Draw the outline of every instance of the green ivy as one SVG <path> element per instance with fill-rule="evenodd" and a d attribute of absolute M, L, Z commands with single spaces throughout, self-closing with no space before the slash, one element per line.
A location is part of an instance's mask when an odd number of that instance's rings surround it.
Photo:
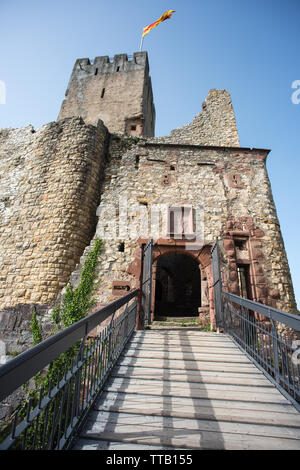
<path fill-rule="evenodd" d="M 78 287 L 75 289 L 69 284 L 67 285 L 65 294 L 64 295 L 60 307 L 55 307 L 52 312 L 52 319 L 58 328 L 64 327 L 65 328 L 85 317 L 87 313 L 95 302 L 95 300 L 92 295 L 95 288 L 96 270 L 99 255 L 101 251 L 102 244 L 102 240 L 96 238 L 93 249 L 89 252 L 82 269 L 80 280 Z"/>
<path fill-rule="evenodd" d="M 42 340 L 42 331 L 41 320 L 40 322 L 37 318 L 36 310 L 34 310 L 31 320 L 31 328 L 32 340 L 32 344 L 35 345 L 41 342 Z"/>
<path fill-rule="evenodd" d="M 55 331 L 63 329 L 84 318 L 88 313 L 95 301 L 93 294 L 96 288 L 95 281 L 97 276 L 96 271 L 99 256 L 101 252 L 102 240 L 97 238 L 92 249 L 88 254 L 81 272 L 80 282 L 76 290 L 69 284 L 68 284 L 60 306 L 56 306 L 52 311 L 52 319 L 55 325 Z M 59 376 L 69 369 L 72 360 L 79 351 L 80 341 L 67 351 L 61 354 L 58 358 L 51 362 L 46 372 L 40 372 L 34 378 L 35 387 L 28 392 L 27 400 L 32 397 L 36 403 L 38 401 L 39 391 L 41 387 L 45 390 L 48 389 L 50 382 L 55 382 Z M 31 322 L 32 341 L 33 345 L 38 344 L 42 339 L 42 334 L 41 323 L 37 319 L 35 310 Z M 52 418 L 54 411 L 51 406 L 48 411 L 46 435 L 51 432 Z M 39 421 L 39 427 L 40 431 L 37 438 L 37 449 L 42 438 L 41 436 L 43 428 L 44 416 L 42 412 Z M 30 448 L 33 438 L 33 429 L 28 429 L 26 436 L 26 448 Z M 26 409 L 24 405 L 22 405 L 20 416 L 25 417 Z M 75 390 L 70 390 L 71 395 Z"/>

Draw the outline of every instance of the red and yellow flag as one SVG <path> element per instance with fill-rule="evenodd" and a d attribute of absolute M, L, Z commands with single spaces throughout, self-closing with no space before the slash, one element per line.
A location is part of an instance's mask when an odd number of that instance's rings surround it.
<path fill-rule="evenodd" d="M 170 18 L 175 10 L 168 10 L 170 11 L 166 11 L 158 20 L 144 28 L 143 31 L 142 37 L 143 37 L 150 32 L 150 30 L 157 26 L 158 25 L 162 22 Z"/>

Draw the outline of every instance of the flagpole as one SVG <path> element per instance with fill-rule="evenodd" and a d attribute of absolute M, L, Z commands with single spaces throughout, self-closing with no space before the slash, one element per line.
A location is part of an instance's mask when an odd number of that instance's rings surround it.
<path fill-rule="evenodd" d="M 144 36 L 142 35 L 140 46 L 140 53 L 142 50 L 142 48 Z"/>

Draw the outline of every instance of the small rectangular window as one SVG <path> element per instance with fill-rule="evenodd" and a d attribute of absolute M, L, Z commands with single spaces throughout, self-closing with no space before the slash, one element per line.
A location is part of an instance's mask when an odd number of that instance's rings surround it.
<path fill-rule="evenodd" d="M 101 98 L 104 98 L 105 90 L 105 88 L 102 89 Z"/>
<path fill-rule="evenodd" d="M 235 247 L 239 249 L 241 251 L 248 251 L 247 248 L 247 239 L 235 239 L 234 241 Z"/>
<path fill-rule="evenodd" d="M 99 74 L 98 73 L 98 68 L 96 68 L 94 74 L 95 75 Z"/>
<path fill-rule="evenodd" d="M 118 247 L 118 251 L 120 252 L 124 252 L 125 250 L 125 244 L 124 242 L 120 242 Z"/>

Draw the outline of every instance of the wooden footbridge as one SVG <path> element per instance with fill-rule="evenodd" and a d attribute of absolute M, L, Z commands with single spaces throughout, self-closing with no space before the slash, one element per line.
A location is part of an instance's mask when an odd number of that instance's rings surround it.
<path fill-rule="evenodd" d="M 151 273 L 144 273 L 141 291 L 137 289 L 33 347 L 0 367 L 0 399 L 3 407 L 12 402 L 10 396 L 21 396 L 23 383 L 29 384 L 29 396 L 24 398 L 27 403 L 13 413 L 11 426 L 2 431 L 0 449 L 151 450 L 189 449 L 272 450 L 300 450 L 300 317 L 222 291 L 217 243 L 212 252 L 214 279 L 217 332 L 205 332 L 195 328 L 155 329 L 151 323 Z M 36 388 L 34 377 L 42 378 L 63 354 L 64 360 L 55 377 Z M 151 267 L 150 257 L 144 266 Z M 109 325 L 100 329 L 109 320 Z"/>
<path fill-rule="evenodd" d="M 76 449 L 106 449 L 110 450 L 137 449 L 182 449 L 296 449 L 300 450 L 300 414 L 295 408 L 233 342 L 229 336 L 223 334 L 209 333 L 193 330 L 150 330 L 136 332 L 115 366 L 100 396 L 93 407 L 74 447 Z"/>

